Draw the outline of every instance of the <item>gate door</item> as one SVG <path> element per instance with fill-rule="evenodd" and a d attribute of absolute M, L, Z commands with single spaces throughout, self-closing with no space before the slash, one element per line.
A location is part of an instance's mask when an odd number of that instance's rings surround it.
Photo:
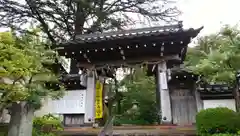
<path fill-rule="evenodd" d="M 173 89 L 171 93 L 171 104 L 172 108 L 173 124 L 182 125 L 189 125 L 195 123 L 195 117 L 197 112 L 196 105 L 196 101 L 193 95 L 189 89 Z"/>

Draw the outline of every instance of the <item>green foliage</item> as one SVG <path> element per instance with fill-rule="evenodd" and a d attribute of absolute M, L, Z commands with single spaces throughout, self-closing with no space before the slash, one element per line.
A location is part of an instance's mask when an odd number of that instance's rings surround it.
<path fill-rule="evenodd" d="M 214 134 L 211 136 L 239 136 L 236 134 Z"/>
<path fill-rule="evenodd" d="M 146 120 L 138 118 L 134 119 L 130 117 L 130 118 L 123 115 L 121 116 L 120 116 L 114 119 L 114 123 L 113 121 L 114 126 L 120 126 L 125 124 L 138 125 L 148 125 L 153 123 L 151 122 L 150 124 L 148 120 Z"/>
<path fill-rule="evenodd" d="M 59 118 L 52 116 L 54 115 L 49 114 L 47 115 L 42 116 L 44 117 L 36 117 L 33 121 L 33 136 L 57 136 L 57 134 L 55 132 L 63 130 L 62 123 L 61 125 L 61 120 Z"/>
<path fill-rule="evenodd" d="M 0 136 L 7 136 L 7 133 L 8 129 L 7 124 L 3 123 L 2 125 L 0 122 Z"/>
<path fill-rule="evenodd" d="M 196 119 L 197 130 L 198 134 L 202 135 L 220 133 L 224 133 L 237 134 L 238 130 L 240 130 L 240 118 L 239 114 L 227 108 L 223 108 L 219 107 L 220 108 L 211 108 L 204 110 L 201 111 L 197 114 Z"/>
<path fill-rule="evenodd" d="M 1 79 L 0 84 L 0 89 L 4 95 L 1 95 L 1 103 L 0 109 L 1 109 L 12 103 L 23 101 L 27 101 L 28 103 L 32 105 L 36 108 L 40 108 L 42 98 L 48 96 L 56 98 L 62 96 L 63 92 L 63 88 L 61 87 L 56 90 L 56 88 L 52 89 L 45 86 L 46 82 L 58 83 L 58 76 L 53 72 L 51 68 L 46 66 L 54 64 L 57 57 L 57 54 L 52 50 L 47 47 L 44 42 L 42 42 L 40 37 L 25 34 L 25 35 L 16 36 L 10 32 L 0 33 L 0 75 Z M 35 30 L 32 31 L 35 32 Z"/>
<path fill-rule="evenodd" d="M 57 133 L 58 132 L 63 130 L 63 127 L 60 119 L 50 114 L 39 117 L 35 117 L 33 121 L 33 132 L 32 136 L 58 136 Z M 7 130 L 8 132 L 7 124 L 0 124 L 0 136 L 7 136 Z"/>
<path fill-rule="evenodd" d="M 232 28 L 228 26 L 226 26 L 217 34 L 207 36 L 200 38 L 197 46 L 189 49 L 185 63 L 185 66 L 190 70 L 197 74 L 202 75 L 206 81 L 211 82 L 225 83 L 230 84 L 234 83 L 235 79 L 235 75 L 236 73 L 240 68 L 240 63 L 237 63 L 240 58 L 240 40 L 239 33 L 240 31 L 235 27 Z"/>
<path fill-rule="evenodd" d="M 153 77 L 150 77 L 146 76 L 146 74 L 145 69 L 136 68 L 133 74 L 131 74 L 127 76 L 122 80 L 120 84 L 121 84 L 120 87 L 124 88 L 127 90 L 122 92 L 123 98 L 121 102 L 122 110 L 121 116 L 120 117 L 117 122 L 121 122 L 121 124 L 139 124 L 143 125 L 144 124 L 153 124 L 157 119 L 156 99 L 155 92 L 155 82 Z M 134 105 L 138 106 L 134 108 Z"/>
<path fill-rule="evenodd" d="M 0 4 L 0 9 L 2 10 L 0 18 L 1 22 L 1 27 L 8 28 L 13 28 L 17 30 L 22 30 L 26 27 L 22 27 L 23 24 L 38 25 L 48 37 L 51 42 L 56 43 L 56 41 L 64 41 L 74 37 L 74 33 L 78 30 L 78 33 L 94 33 L 98 31 L 121 30 L 121 29 L 135 27 L 136 23 L 139 24 L 146 23 L 146 21 L 152 21 L 158 23 L 163 21 L 168 23 L 172 23 L 177 21 L 177 17 L 180 13 L 178 9 L 176 8 L 173 0 L 164 0 L 164 2 L 161 0 L 132 0 L 128 1 L 110 0 L 42 0 L 38 0 L 38 4 L 27 0 L 23 3 L 22 1 L 3 0 Z M 136 20 L 135 16 L 140 17 Z"/>

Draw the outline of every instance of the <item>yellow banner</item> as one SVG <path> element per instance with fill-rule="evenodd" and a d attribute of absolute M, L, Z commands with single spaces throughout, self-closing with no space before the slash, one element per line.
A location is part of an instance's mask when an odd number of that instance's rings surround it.
<path fill-rule="evenodd" d="M 103 95 L 102 96 L 103 92 L 103 85 L 98 79 L 96 82 L 96 88 L 95 103 L 95 119 L 99 119 L 103 117 L 103 97 L 102 99 Z"/>

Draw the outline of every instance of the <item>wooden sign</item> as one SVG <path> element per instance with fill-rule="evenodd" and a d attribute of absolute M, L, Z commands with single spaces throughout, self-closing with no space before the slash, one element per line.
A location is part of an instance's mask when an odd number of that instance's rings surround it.
<path fill-rule="evenodd" d="M 95 119 L 99 119 L 103 117 L 103 98 L 102 94 L 103 92 L 103 85 L 98 79 L 96 82 L 96 89 L 95 104 Z"/>

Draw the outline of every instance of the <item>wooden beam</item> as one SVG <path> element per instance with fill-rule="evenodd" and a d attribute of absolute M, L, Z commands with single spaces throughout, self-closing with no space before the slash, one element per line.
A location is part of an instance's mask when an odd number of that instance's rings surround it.
<path fill-rule="evenodd" d="M 119 60 L 105 61 L 94 63 L 95 62 L 91 63 L 89 63 L 83 62 L 85 63 L 78 62 L 77 66 L 79 67 L 90 68 L 95 68 L 105 66 L 103 65 L 116 66 L 127 65 L 140 64 L 145 62 L 148 63 L 158 63 L 163 61 L 174 60 L 180 60 L 182 59 L 178 56 L 180 55 L 169 55 L 171 56 L 157 57 L 143 57 L 135 59 L 128 59 L 124 61 L 123 60 Z"/>

